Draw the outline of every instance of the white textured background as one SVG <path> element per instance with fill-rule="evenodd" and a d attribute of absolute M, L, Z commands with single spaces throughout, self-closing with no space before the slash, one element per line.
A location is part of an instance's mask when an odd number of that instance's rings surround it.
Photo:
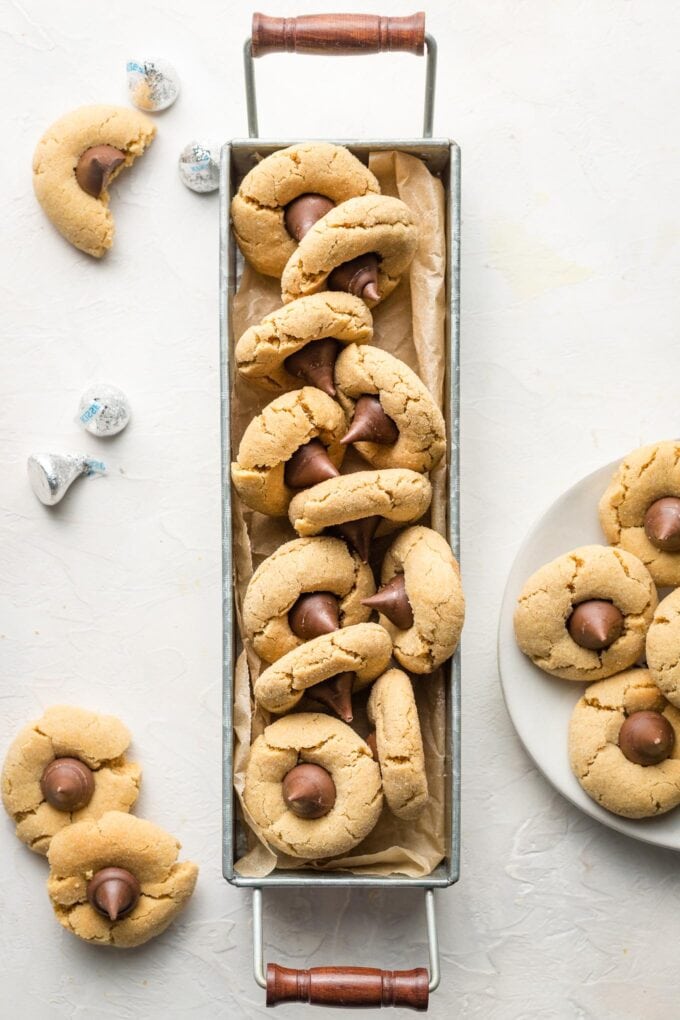
<path fill-rule="evenodd" d="M 217 274 L 217 198 L 194 196 L 176 178 L 176 154 L 191 137 L 225 139 L 246 133 L 240 46 L 249 29 L 250 5 L 208 1 L 5 0 L 0 9 L 0 74 L 2 78 L 2 328 L 0 341 L 2 648 L 0 735 L 2 753 L 17 729 L 51 703 L 69 701 L 119 714 L 130 726 L 145 775 L 139 811 L 172 830 L 202 869 L 196 897 L 167 936 L 134 953 L 105 951 L 83 945 L 56 926 L 44 890 L 45 864 L 15 841 L 9 823 L 0 824 L 0 1016 L 33 1018 L 264 1017 L 263 995 L 250 976 L 250 898 L 220 877 L 220 661 Z M 505 715 L 494 662 L 496 618 L 505 575 L 521 537 L 538 512 L 575 479 L 640 443 L 678 435 L 680 11 L 675 0 L 432 0 L 427 18 L 441 51 L 435 134 L 454 136 L 463 148 L 463 566 L 470 611 L 464 641 L 464 818 L 462 880 L 437 896 L 444 981 L 430 1008 L 435 1018 L 666 1018 L 678 1015 L 679 861 L 592 824 L 551 790 L 526 758 Z M 185 87 L 177 105 L 158 118 L 159 135 L 147 157 L 115 186 L 116 249 L 100 264 L 71 249 L 46 222 L 31 193 L 30 158 L 39 135 L 58 115 L 85 102 L 125 102 L 124 61 L 137 55 L 172 59 Z M 263 137 L 410 135 L 419 128 L 423 64 L 408 55 L 354 62 L 271 56 L 257 65 Z M 268 957 L 296 966 L 341 962 L 406 967 L 426 963 L 420 895 L 314 895 L 294 891 L 266 897 Z M 62 506 L 50 511 L 36 502 L 25 480 L 25 457 L 39 448 L 88 451 L 107 460 L 109 477 L 79 482 Z M 120 385 L 133 400 L 134 423 L 109 444 L 87 437 L 73 421 L 81 389 L 97 378 Z M 268 13 L 294 14 L 342 5 L 272 2 Z M 389 13 L 411 13 L 411 3 L 390 2 Z M 281 1018 L 302 1016 L 303 1007 L 279 1007 Z"/>

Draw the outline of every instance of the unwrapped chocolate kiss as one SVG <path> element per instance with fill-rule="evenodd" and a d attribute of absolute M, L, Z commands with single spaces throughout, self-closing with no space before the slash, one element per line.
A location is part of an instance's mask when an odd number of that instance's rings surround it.
<path fill-rule="evenodd" d="M 375 594 L 362 600 L 362 604 L 376 610 L 385 616 L 397 627 L 402 630 L 406 630 L 413 626 L 414 620 L 413 612 L 406 592 L 404 574 L 398 574 Z"/>
<path fill-rule="evenodd" d="M 339 614 L 338 599 L 331 592 L 308 592 L 299 597 L 288 613 L 288 620 L 290 628 L 297 637 L 304 641 L 335 631 L 339 628 Z"/>
<path fill-rule="evenodd" d="M 336 291 L 345 291 L 366 301 L 380 301 L 380 294 L 378 288 L 378 256 L 374 253 L 367 253 L 346 262 L 335 268 L 328 277 L 328 289 Z"/>
<path fill-rule="evenodd" d="M 292 488 L 303 488 L 310 487 L 329 478 L 337 477 L 340 472 L 330 459 L 327 453 L 326 448 L 319 439 L 313 439 L 297 449 L 287 462 L 284 471 L 285 484 Z"/>

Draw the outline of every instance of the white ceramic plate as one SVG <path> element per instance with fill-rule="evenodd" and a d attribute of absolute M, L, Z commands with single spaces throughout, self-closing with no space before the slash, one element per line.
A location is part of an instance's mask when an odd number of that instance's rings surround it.
<path fill-rule="evenodd" d="M 587 796 L 571 772 L 567 747 L 569 721 L 574 706 L 585 688 L 584 684 L 554 678 L 542 672 L 519 650 L 514 639 L 513 618 L 515 604 L 526 580 L 541 565 L 578 546 L 604 542 L 597 512 L 597 505 L 617 466 L 615 462 L 584 478 L 565 493 L 552 505 L 527 536 L 514 561 L 504 594 L 499 627 L 498 653 L 501 682 L 508 711 L 517 732 L 528 753 L 545 776 L 561 794 L 591 817 L 616 830 L 636 839 L 680 851 L 680 808 L 658 818 L 634 821 L 621 818 L 606 811 Z"/>

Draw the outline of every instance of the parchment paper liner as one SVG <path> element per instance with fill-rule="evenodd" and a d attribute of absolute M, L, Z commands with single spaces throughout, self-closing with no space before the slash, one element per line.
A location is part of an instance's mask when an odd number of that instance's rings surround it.
<path fill-rule="evenodd" d="M 429 677 L 413 677 L 424 744 L 430 799 L 419 819 L 401 822 L 385 808 L 374 830 L 352 852 L 341 858 L 323 861 L 306 861 L 272 851 L 264 843 L 242 800 L 250 744 L 273 718 L 252 702 L 251 683 L 258 675 L 260 662 L 247 641 L 236 665 L 234 685 L 234 784 L 248 828 L 248 847 L 235 865 L 241 875 L 263 877 L 275 868 L 329 870 L 343 870 L 358 874 L 425 876 L 445 857 L 445 694 L 441 670 Z M 392 151 L 372 154 L 368 164 L 380 181 L 382 193 L 401 198 L 414 212 L 420 233 L 419 245 L 409 274 L 386 301 L 373 309 L 375 333 L 373 343 L 402 359 L 418 373 L 441 407 L 446 366 L 445 341 L 445 297 L 446 241 L 443 185 L 418 158 Z M 242 639 L 241 606 L 245 589 L 254 569 L 282 543 L 296 537 L 287 520 L 272 519 L 245 508 L 236 497 L 233 514 L 236 612 Z M 232 347 L 244 330 L 281 305 L 280 281 L 262 276 L 246 264 L 232 310 Z M 233 372 L 232 395 L 232 456 L 250 421 L 272 397 L 251 387 Z M 433 497 L 429 524 L 444 535 L 446 522 L 445 467 L 443 463 L 432 473 Z M 355 725 L 363 736 L 368 730 L 364 709 L 368 692 L 355 699 Z M 368 467 L 351 449 L 342 472 Z M 390 536 L 377 543 L 374 570 L 379 581 L 379 565 Z M 315 710 L 302 699 L 299 710 Z"/>

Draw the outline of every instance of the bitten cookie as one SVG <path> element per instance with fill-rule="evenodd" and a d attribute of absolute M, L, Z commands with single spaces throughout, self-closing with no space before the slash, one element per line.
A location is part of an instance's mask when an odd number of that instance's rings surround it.
<path fill-rule="evenodd" d="M 329 537 L 294 539 L 282 545 L 256 569 L 247 587 L 242 606 L 243 627 L 257 654 L 267 662 L 273 662 L 303 643 L 303 638 L 296 636 L 290 625 L 289 614 L 306 594 L 318 592 L 335 596 L 339 626 L 344 627 L 367 622 L 371 611 L 360 603 L 362 599 L 374 593 L 375 587 L 372 571 L 340 539 Z"/>
<path fill-rule="evenodd" d="M 680 586 L 680 441 L 666 441 L 636 449 L 623 460 L 599 504 L 600 521 L 607 541 L 636 555 L 646 566 L 658 586 Z"/>
<path fill-rule="evenodd" d="M 270 516 L 285 516 L 295 491 L 320 479 L 337 475 L 346 449 L 340 442 L 345 430 L 345 416 L 339 404 L 320 390 L 307 386 L 276 397 L 250 422 L 242 437 L 236 460 L 231 466 L 232 481 L 239 496 L 250 508 Z M 311 448 L 301 451 L 313 440 L 318 440 Z M 296 467 L 307 452 L 308 457 Z"/>
<path fill-rule="evenodd" d="M 261 673 L 255 684 L 254 695 L 259 704 L 268 711 L 277 714 L 289 712 L 300 700 L 305 692 L 314 697 L 315 686 L 341 674 L 352 674 L 349 694 L 368 685 L 387 668 L 392 652 L 392 641 L 384 628 L 376 624 L 363 623 L 341 629 L 315 638 L 290 651 Z"/>
<path fill-rule="evenodd" d="M 395 657 L 406 669 L 419 674 L 431 673 L 454 653 L 458 645 L 465 617 L 465 604 L 458 563 L 445 539 L 436 532 L 422 525 L 407 529 L 398 536 L 385 555 L 381 572 L 382 588 L 375 595 L 364 600 L 364 604 L 379 611 L 381 624 L 387 629 L 393 640 Z"/>
<path fill-rule="evenodd" d="M 586 793 L 608 811 L 630 818 L 651 817 L 668 811 L 680 804 L 680 712 L 665 700 L 647 669 L 632 669 L 589 686 L 575 707 L 569 728 L 569 753 L 572 770 Z"/>
<path fill-rule="evenodd" d="M 391 669 L 376 680 L 369 696 L 367 708 L 369 720 L 375 728 L 375 742 L 382 778 L 384 796 L 392 813 L 403 819 L 412 819 L 418 817 L 428 801 L 428 788 L 421 731 L 413 689 L 409 677 L 399 669 Z"/>
<path fill-rule="evenodd" d="M 267 843 L 279 850 L 296 857 L 307 859 L 329 858 L 347 852 L 360 842 L 375 826 L 381 811 L 383 799 L 379 769 L 366 743 L 347 725 L 331 716 L 309 713 L 302 713 L 283 717 L 267 727 L 252 745 L 246 775 L 244 795 L 245 804 Z"/>
<path fill-rule="evenodd" d="M 181 911 L 194 891 L 199 869 L 193 862 L 177 862 L 180 845 L 176 839 L 151 822 L 111 810 L 100 818 L 81 821 L 58 833 L 53 840 L 48 855 L 50 870 L 47 888 L 57 918 L 62 926 L 85 941 L 122 948 L 138 946 L 163 932 Z"/>
<path fill-rule="evenodd" d="M 288 260 L 281 278 L 283 303 L 288 302 L 300 297 L 327 289 L 329 276 L 335 269 L 367 254 L 376 255 L 378 259 L 376 287 L 379 295 L 378 300 L 366 300 L 370 307 L 385 299 L 395 288 L 412 261 L 418 243 L 418 234 L 413 215 L 408 207 L 400 199 L 379 195 L 368 195 L 360 198 L 352 198 L 333 208 L 310 228 Z"/>
<path fill-rule="evenodd" d="M 348 293 L 327 291 L 296 300 L 269 314 L 258 324 L 249 328 L 239 339 L 235 348 L 236 365 L 241 375 L 253 384 L 270 391 L 281 392 L 299 386 L 301 381 L 320 388 L 330 396 L 335 396 L 334 366 L 337 355 L 343 345 L 368 343 L 373 337 L 372 316 L 366 304 L 359 298 Z"/>
<path fill-rule="evenodd" d="M 390 468 L 401 467 L 423 472 L 429 471 L 439 463 L 446 450 L 445 424 L 442 414 L 422 381 L 404 362 L 378 347 L 350 345 L 342 351 L 336 361 L 335 378 L 339 399 L 351 424 L 343 442 L 351 441 L 365 460 L 375 468 Z"/>
<path fill-rule="evenodd" d="M 526 583 L 518 601 L 514 619 L 515 633 L 519 647 L 538 666 L 546 672 L 563 679 L 581 681 L 605 678 L 630 667 L 643 655 L 646 636 L 658 599 L 652 579 L 643 564 L 634 556 L 623 550 L 590 544 L 574 550 L 541 567 Z"/>
<path fill-rule="evenodd" d="M 674 705 L 680 709 L 680 587 L 661 601 L 656 610 L 647 635 L 646 650 L 647 663 L 652 677 L 665 697 Z"/>
<path fill-rule="evenodd" d="M 108 184 L 126 167 L 130 167 L 152 141 L 156 130 L 151 120 L 136 110 L 125 107 L 97 105 L 81 107 L 67 114 L 51 125 L 38 144 L 33 157 L 33 180 L 35 193 L 45 213 L 56 228 L 71 244 L 90 255 L 101 258 L 112 245 L 115 227 L 109 204 Z"/>
<path fill-rule="evenodd" d="M 235 237 L 242 252 L 256 270 L 266 275 L 279 277 L 296 248 L 296 241 L 286 227 L 286 207 L 294 200 L 305 194 L 324 196 L 334 204 L 342 203 L 350 198 L 381 191 L 377 179 L 348 149 L 330 142 L 297 144 L 278 151 L 262 160 L 246 175 L 232 201 L 231 212 Z"/>
<path fill-rule="evenodd" d="M 52 706 L 37 721 L 25 727 L 17 736 L 8 750 L 2 773 L 2 797 L 5 808 L 16 824 L 16 836 L 33 851 L 46 855 L 54 835 L 73 823 L 88 818 L 98 818 L 109 810 L 128 811 L 137 800 L 142 769 L 135 763 L 127 761 L 124 756 L 130 742 L 129 731 L 118 719 L 71 706 Z"/>

